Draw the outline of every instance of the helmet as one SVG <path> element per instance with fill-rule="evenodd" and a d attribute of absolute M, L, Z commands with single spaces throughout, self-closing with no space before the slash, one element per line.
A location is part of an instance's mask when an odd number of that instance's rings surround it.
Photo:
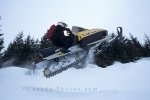
<path fill-rule="evenodd" d="M 68 25 L 66 23 L 62 22 L 58 22 L 58 26 L 59 25 L 63 27 L 67 27 Z"/>

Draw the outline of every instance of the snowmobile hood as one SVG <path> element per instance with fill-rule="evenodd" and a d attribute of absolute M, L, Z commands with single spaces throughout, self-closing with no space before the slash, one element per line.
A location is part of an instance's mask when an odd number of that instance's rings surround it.
<path fill-rule="evenodd" d="M 82 31 L 78 33 L 77 32 L 78 41 L 79 41 L 84 38 L 91 35 L 96 33 L 99 32 L 104 31 L 108 31 L 106 30 L 97 28 L 95 29 L 94 29 Z"/>

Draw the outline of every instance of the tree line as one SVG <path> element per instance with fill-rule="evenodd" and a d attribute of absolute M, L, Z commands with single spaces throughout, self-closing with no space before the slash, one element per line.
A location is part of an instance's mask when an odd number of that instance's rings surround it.
<path fill-rule="evenodd" d="M 144 44 L 141 44 L 138 40 L 137 38 L 130 34 L 130 38 L 125 38 L 127 37 L 123 36 L 123 33 L 116 35 L 113 33 L 111 34 L 112 38 L 115 37 L 119 37 L 115 39 L 112 43 L 108 45 L 103 45 L 108 43 L 105 43 L 101 44 L 98 48 L 99 49 L 102 51 L 97 54 L 96 54 L 95 58 L 95 62 L 97 65 L 105 68 L 106 67 L 113 64 L 116 61 L 123 63 L 133 62 L 141 58 L 148 57 L 150 57 L 150 40 L 148 36 L 146 34 L 145 37 Z"/>
<path fill-rule="evenodd" d="M 45 48 L 50 47 L 52 46 L 50 42 L 46 40 L 46 35 L 45 33 L 43 37 L 42 37 L 40 41 L 37 39 L 32 38 L 29 34 L 24 40 L 24 35 L 23 31 L 21 32 L 19 32 L 12 42 L 8 45 L 7 49 L 3 52 L 0 58 L 0 63 L 3 64 L 5 64 L 3 63 L 9 61 L 9 62 L 11 65 L 20 66 L 24 64 L 32 64 L 33 60 L 34 62 L 34 57 L 35 57 L 37 52 L 41 49 Z"/>
<path fill-rule="evenodd" d="M 113 64 L 116 61 L 123 63 L 133 62 L 141 58 L 146 57 L 150 57 L 150 40 L 148 36 L 146 34 L 145 37 L 144 44 L 141 44 L 138 40 L 137 38 L 132 35 L 130 35 L 130 38 L 125 38 L 127 37 L 123 36 L 123 33 L 119 36 L 112 33 L 111 36 L 114 37 L 118 37 L 112 43 L 108 45 L 103 45 L 108 43 L 106 43 L 106 42 L 99 45 L 98 49 L 102 51 L 100 52 L 95 55 L 95 62 L 98 66 L 102 67 L 106 67 Z M 23 31 L 21 32 L 19 32 L 14 39 L 2 53 L 2 49 L 4 49 L 3 42 L 4 44 L 3 33 L 0 33 L 0 66 L 5 63 L 5 62 L 10 61 L 12 65 L 19 66 L 25 64 L 30 64 L 33 62 L 36 55 L 39 50 L 45 48 L 52 47 L 52 45 L 46 38 L 46 34 L 43 35 L 40 40 L 32 38 L 29 34 L 26 38 L 24 38 L 24 34 Z"/>

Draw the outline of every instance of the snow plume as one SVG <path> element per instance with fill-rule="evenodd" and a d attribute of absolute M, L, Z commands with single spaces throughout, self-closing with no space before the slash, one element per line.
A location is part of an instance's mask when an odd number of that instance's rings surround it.
<path fill-rule="evenodd" d="M 14 60 L 16 59 L 13 59 L 5 61 L 2 65 L 2 68 L 13 66 L 14 66 Z M 30 69 L 33 69 L 33 64 L 32 66 L 31 62 L 27 62 L 23 64 L 18 66 L 18 67 Z"/>
<path fill-rule="evenodd" d="M 10 59 L 12 60 L 9 60 L 3 63 L 2 66 L 3 67 L 8 67 L 13 65 L 13 63 L 14 59 Z"/>
<path fill-rule="evenodd" d="M 94 51 L 96 51 L 92 48 L 91 48 L 88 53 L 86 61 L 86 64 L 93 64 L 94 62 Z"/>
<path fill-rule="evenodd" d="M 96 49 L 97 45 L 94 46 L 89 49 L 89 50 L 86 61 L 86 64 L 94 64 L 94 55 L 95 57 L 94 53 Z"/>

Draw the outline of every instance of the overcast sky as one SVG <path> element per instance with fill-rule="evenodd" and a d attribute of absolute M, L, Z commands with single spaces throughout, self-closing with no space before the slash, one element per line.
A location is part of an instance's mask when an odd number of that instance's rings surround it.
<path fill-rule="evenodd" d="M 56 24 L 58 21 L 62 21 L 67 22 L 70 28 L 74 25 L 83 27 L 88 28 L 102 28 L 106 29 L 110 32 L 108 33 L 115 32 L 116 32 L 116 27 L 118 26 L 122 26 L 124 30 L 124 35 L 129 35 L 129 33 L 131 33 L 139 39 L 141 40 L 145 39 L 143 33 L 150 34 L 150 0 L 0 0 L 0 15 L 2 18 L 2 22 L 1 20 L 0 24 L 2 24 L 2 30 L 4 34 L 5 43 L 5 47 L 6 46 L 13 40 L 16 35 L 17 34 L 23 30 L 25 36 L 29 35 L 29 34 L 35 38 L 40 38 L 47 30 L 52 24 Z"/>

